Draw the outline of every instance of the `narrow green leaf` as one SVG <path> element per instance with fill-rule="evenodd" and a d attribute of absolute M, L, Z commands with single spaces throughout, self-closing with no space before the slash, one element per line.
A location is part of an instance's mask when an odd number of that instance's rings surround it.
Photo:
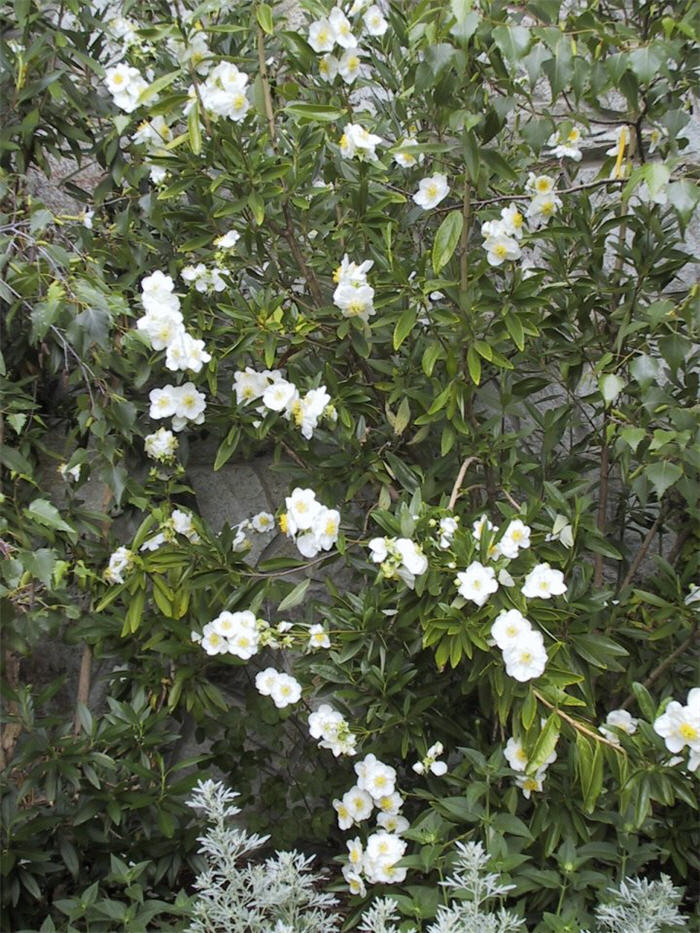
<path fill-rule="evenodd" d="M 550 757 L 556 746 L 559 736 L 561 721 L 559 716 L 556 712 L 552 712 L 545 723 L 530 755 L 527 770 L 528 774 L 534 774 L 543 766 L 546 760 Z"/>
<path fill-rule="evenodd" d="M 409 307 L 402 312 L 395 326 L 393 337 L 393 346 L 394 350 L 398 350 L 415 325 L 417 314 L 415 307 Z"/>
<path fill-rule="evenodd" d="M 293 608 L 302 603 L 310 586 L 311 580 L 305 579 L 294 587 L 282 600 L 278 607 L 278 612 L 284 612 Z"/>
<path fill-rule="evenodd" d="M 478 354 L 474 348 L 470 346 L 467 352 L 467 364 L 470 377 L 472 381 L 475 385 L 479 385 L 481 378 L 481 360 Z"/>
<path fill-rule="evenodd" d="M 188 115 L 187 123 L 188 127 L 188 132 L 191 150 L 196 155 L 200 155 L 202 146 L 200 121 L 199 116 L 199 100 L 194 100 Z"/>
<path fill-rule="evenodd" d="M 436 276 L 451 258 L 459 241 L 463 226 L 463 217 L 461 211 L 456 210 L 451 212 L 445 217 L 437 231 L 432 251 L 432 265 Z"/>

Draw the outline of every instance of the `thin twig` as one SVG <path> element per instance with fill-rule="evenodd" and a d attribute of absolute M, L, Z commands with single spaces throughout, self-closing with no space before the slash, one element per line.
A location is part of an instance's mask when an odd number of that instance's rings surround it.
<path fill-rule="evenodd" d="M 631 583 L 650 546 L 654 536 L 664 516 L 664 510 L 661 509 L 657 518 L 649 530 L 626 575 L 620 587 L 621 592 Z"/>
<path fill-rule="evenodd" d="M 697 624 L 683 642 L 666 658 L 659 664 L 643 682 L 643 686 L 647 689 L 672 665 L 677 658 L 684 654 L 687 649 L 691 647 L 700 630 Z M 621 706 L 622 709 L 627 709 L 633 703 L 635 699 L 634 695 L 630 695 Z"/>
<path fill-rule="evenodd" d="M 533 690 L 534 694 L 543 704 L 556 713 L 576 730 L 587 735 L 596 741 L 600 742 L 609 746 L 619 753 L 626 754 L 624 750 L 618 745 L 602 736 L 602 735 L 593 730 L 588 728 L 564 712 L 558 707 L 546 700 L 538 690 Z"/>
<path fill-rule="evenodd" d="M 597 528 L 601 535 L 605 536 L 609 475 L 609 448 L 606 440 L 607 418 L 606 412 L 601 429 L 602 439 L 600 474 L 599 499 L 597 517 Z M 603 581 L 603 555 L 599 553 L 595 556 L 593 584 L 597 588 L 601 588 Z"/>
<path fill-rule="evenodd" d="M 461 466 L 451 492 L 450 498 L 448 504 L 448 509 L 453 510 L 458 497 L 460 488 L 469 465 L 478 458 L 471 456 L 464 460 Z"/>
<path fill-rule="evenodd" d="M 76 736 L 80 734 L 81 726 L 79 711 L 79 704 L 88 707 L 91 681 L 92 663 L 92 647 L 86 643 L 83 648 L 77 693 L 76 708 L 74 720 L 74 733 Z"/>

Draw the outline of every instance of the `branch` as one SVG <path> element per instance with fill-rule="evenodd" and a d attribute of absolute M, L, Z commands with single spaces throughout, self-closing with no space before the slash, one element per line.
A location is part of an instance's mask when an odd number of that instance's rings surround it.
<path fill-rule="evenodd" d="M 477 459 L 476 457 L 472 456 L 465 459 L 461 466 L 451 492 L 450 498 L 448 504 L 448 509 L 453 510 L 458 497 L 460 488 L 469 465 Z"/>
<path fill-rule="evenodd" d="M 696 622 L 696 625 L 687 637 L 672 653 L 659 664 L 643 682 L 643 686 L 647 689 L 672 665 L 677 658 L 684 654 L 687 649 L 691 647 L 700 630 Z M 626 699 L 621 708 L 626 709 L 636 700 L 633 694 Z"/>
<path fill-rule="evenodd" d="M 625 755 L 625 751 L 620 746 L 606 738 L 597 732 L 587 727 L 564 712 L 558 707 L 546 700 L 539 691 L 535 690 L 533 692 L 537 699 L 541 701 L 544 705 L 556 713 L 577 731 L 587 735 L 594 740 L 609 746 L 619 753 Z"/>
<path fill-rule="evenodd" d="M 664 516 L 664 510 L 661 509 L 657 518 L 645 537 L 643 542 L 632 563 L 620 587 L 620 591 L 624 590 L 632 581 L 651 544 L 654 536 Z"/>

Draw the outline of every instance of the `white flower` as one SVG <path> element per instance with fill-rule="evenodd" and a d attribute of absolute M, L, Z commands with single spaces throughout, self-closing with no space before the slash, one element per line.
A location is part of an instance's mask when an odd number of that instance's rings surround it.
<path fill-rule="evenodd" d="M 57 470 L 62 477 L 66 482 L 70 481 L 77 482 L 79 481 L 82 467 L 82 464 L 78 463 L 69 469 L 67 463 L 61 463 L 57 468 Z"/>
<path fill-rule="evenodd" d="M 178 398 L 176 387 L 169 385 L 161 389 L 157 388 L 152 389 L 149 394 L 150 405 L 149 416 L 153 419 L 157 419 L 169 417 L 175 414 L 177 408 Z"/>
<path fill-rule="evenodd" d="M 349 48 L 343 54 L 338 63 L 338 72 L 343 80 L 348 84 L 353 83 L 359 73 L 361 65 L 360 52 L 354 48 Z"/>
<path fill-rule="evenodd" d="M 354 317 L 366 321 L 376 313 L 373 305 L 374 289 L 367 284 L 357 286 L 341 283 L 336 288 L 333 295 L 334 304 L 341 310 L 344 316 L 349 318 Z"/>
<path fill-rule="evenodd" d="M 147 455 L 153 459 L 161 461 L 166 461 L 172 458 L 178 446 L 178 440 L 171 431 L 161 427 L 155 432 L 145 437 L 144 442 L 144 448 Z"/>
<path fill-rule="evenodd" d="M 354 822 L 358 823 L 369 818 L 373 809 L 373 803 L 372 798 L 368 792 L 358 786 L 354 786 L 344 794 L 342 801 Z"/>
<path fill-rule="evenodd" d="M 105 579 L 111 583 L 124 583 L 123 574 L 131 568 L 133 561 L 133 553 L 125 547 L 121 545 L 110 557 L 108 566 L 104 573 Z"/>
<path fill-rule="evenodd" d="M 541 768 L 534 776 L 520 775 L 516 776 L 516 785 L 522 789 L 524 798 L 529 799 L 533 791 L 538 792 L 542 790 L 544 776 L 544 772 Z"/>
<path fill-rule="evenodd" d="M 302 436 L 310 440 L 320 419 L 331 400 L 324 385 L 311 390 L 293 406 L 292 411 L 295 422 L 301 429 Z"/>
<path fill-rule="evenodd" d="M 371 5 L 363 15 L 363 21 L 368 34 L 374 36 L 382 36 L 388 30 L 388 24 L 383 15 L 380 7 L 376 5 Z"/>
<path fill-rule="evenodd" d="M 287 411 L 298 398 L 298 391 L 295 385 L 285 380 L 282 379 L 268 386 L 263 393 L 262 398 L 263 404 L 269 409 L 276 412 Z"/>
<path fill-rule="evenodd" d="M 246 87 L 248 80 L 248 75 L 242 72 L 232 63 L 223 61 L 218 64 L 208 75 L 206 81 L 199 86 L 199 96 L 205 109 L 214 117 L 226 117 L 236 122 L 243 120 L 251 105 L 246 95 Z M 185 113 L 189 112 L 191 105 L 198 97 L 193 86 L 187 91 L 190 102 L 185 108 Z"/>
<path fill-rule="evenodd" d="M 332 801 L 332 805 L 337 814 L 338 825 L 341 830 L 348 830 L 353 824 L 353 818 L 345 801 L 345 797 L 341 800 L 336 798 Z"/>
<path fill-rule="evenodd" d="M 338 74 L 339 66 L 338 58 L 330 54 L 326 54 L 319 60 L 319 73 L 326 82 L 332 82 Z"/>
<path fill-rule="evenodd" d="M 503 659 L 505 663 L 507 674 L 520 682 L 524 682 L 539 677 L 544 672 L 547 661 L 547 655 L 541 633 L 537 631 L 531 630 L 524 633 L 512 644 L 507 646 L 503 651 Z"/>
<path fill-rule="evenodd" d="M 315 518 L 322 507 L 317 501 L 313 490 L 296 487 L 290 496 L 285 498 L 288 526 L 294 525 L 295 530 L 309 530 Z"/>
<path fill-rule="evenodd" d="M 404 802 L 400 794 L 396 790 L 393 793 L 384 795 L 374 800 L 375 804 L 380 811 L 387 814 L 398 814 Z"/>
<path fill-rule="evenodd" d="M 308 643 L 308 647 L 313 650 L 320 648 L 330 648 L 331 644 L 328 634 L 321 624 L 314 624 L 309 628 L 308 635 L 309 639 Z"/>
<path fill-rule="evenodd" d="M 507 236 L 521 239 L 524 231 L 524 217 L 517 205 L 513 204 L 501 210 L 502 224 L 503 231 Z"/>
<path fill-rule="evenodd" d="M 382 829 L 391 834 L 400 835 L 406 831 L 410 825 L 409 821 L 400 814 L 382 812 L 377 815 L 377 823 Z"/>
<path fill-rule="evenodd" d="M 247 366 L 245 371 L 238 371 L 234 373 L 234 381 L 233 388 L 236 394 L 237 403 L 242 404 L 260 398 L 264 393 L 270 382 L 265 373 L 259 373 Z"/>
<path fill-rule="evenodd" d="M 530 537 L 531 529 L 518 519 L 514 519 L 509 523 L 504 534 L 498 543 L 502 554 L 509 559 L 513 559 L 517 557 L 520 549 L 526 549 L 530 547 Z"/>
<path fill-rule="evenodd" d="M 224 250 L 229 250 L 234 249 L 241 236 L 237 231 L 232 229 L 226 233 L 214 239 L 214 245 L 218 248 Z"/>
<path fill-rule="evenodd" d="M 159 533 L 143 542 L 139 550 L 142 551 L 146 551 L 153 552 L 166 543 L 166 537 L 164 533 Z"/>
<path fill-rule="evenodd" d="M 414 576 L 418 576 L 424 573 L 428 568 L 428 561 L 419 545 L 410 539 L 404 538 L 397 538 L 394 543 L 395 550 L 400 555 L 403 566 Z"/>
<path fill-rule="evenodd" d="M 211 356 L 204 348 L 204 341 L 193 337 L 184 331 L 179 331 L 168 345 L 166 352 L 166 367 L 172 371 L 187 370 L 197 373 L 201 371 L 203 365 L 211 360 Z"/>
<path fill-rule="evenodd" d="M 551 568 L 547 562 L 536 566 L 527 576 L 521 590 L 522 594 L 528 598 L 537 597 L 547 599 L 553 596 L 561 595 L 567 591 L 562 572 Z"/>
<path fill-rule="evenodd" d="M 499 230 L 492 228 L 484 241 L 483 246 L 487 253 L 487 259 L 490 265 L 495 266 L 499 266 L 505 261 L 514 261 L 521 257 L 521 248 L 518 240 L 513 237 L 507 235 L 503 227 Z M 486 224 L 482 225 L 482 233 L 486 225 Z"/>
<path fill-rule="evenodd" d="M 557 158 L 570 158 L 577 162 L 581 160 L 582 156 L 580 145 L 582 133 L 579 127 L 575 126 L 565 135 L 562 131 L 558 131 L 549 138 L 547 145 L 554 148 L 550 154 Z"/>
<path fill-rule="evenodd" d="M 335 44 L 335 33 L 328 19 L 324 18 L 312 23 L 309 28 L 308 43 L 315 52 L 330 52 L 333 48 Z"/>
<path fill-rule="evenodd" d="M 257 673 L 255 679 L 255 686 L 259 693 L 264 696 L 270 696 L 272 692 L 273 687 L 276 682 L 279 675 L 278 671 L 271 667 L 269 667 L 264 670 Z"/>
<path fill-rule="evenodd" d="M 358 786 L 367 791 L 375 800 L 387 796 L 391 796 L 395 790 L 396 772 L 393 767 L 386 765 L 379 761 L 375 761 L 365 767 L 361 776 L 358 780 Z"/>
<path fill-rule="evenodd" d="M 533 629 L 530 623 L 517 608 L 509 610 L 502 610 L 495 620 L 491 628 L 491 635 L 498 646 L 503 651 L 514 645 L 526 634 Z"/>
<path fill-rule="evenodd" d="M 298 702 L 301 696 L 301 686 L 295 678 L 285 673 L 280 673 L 272 686 L 270 694 L 276 707 L 281 709 Z"/>
<path fill-rule="evenodd" d="M 408 168 L 413 166 L 417 163 L 418 158 L 410 152 L 404 151 L 397 151 L 393 157 L 395 162 L 400 166 L 404 168 Z M 412 137 L 402 139 L 399 145 L 400 149 L 404 150 L 418 145 L 418 141 Z M 418 157 L 422 160 L 422 154 Z"/>
<path fill-rule="evenodd" d="M 539 194 L 534 197 L 527 209 L 527 219 L 537 226 L 547 222 L 557 211 L 563 205 L 557 194 L 551 193 L 549 194 Z"/>
<path fill-rule="evenodd" d="M 371 540 L 368 545 L 370 552 L 370 559 L 375 563 L 381 564 L 386 560 L 388 556 L 387 539 L 378 537 Z"/>
<path fill-rule="evenodd" d="M 504 752 L 506 758 L 511 768 L 516 771 L 523 771 L 527 768 L 528 760 L 527 755 L 520 740 L 510 737 L 507 743 Z"/>
<path fill-rule="evenodd" d="M 551 532 L 545 536 L 545 541 L 558 540 L 566 547 L 569 548 L 573 547 L 574 540 L 572 527 L 565 515 L 557 514 Z"/>
<path fill-rule="evenodd" d="M 136 68 L 130 66 L 125 63 L 121 63 L 115 67 L 108 69 L 105 73 L 105 78 L 108 89 L 113 98 L 115 104 L 127 113 L 133 112 L 139 105 L 139 98 L 141 94 L 148 86 Z"/>
<path fill-rule="evenodd" d="M 483 566 L 480 562 L 474 561 L 462 572 L 458 573 L 455 582 L 459 592 L 465 599 L 469 599 L 478 606 L 483 606 L 491 594 L 495 593 L 498 588 L 498 582 L 493 568 Z"/>
<path fill-rule="evenodd" d="M 445 549 L 449 548 L 459 524 L 459 518 L 449 516 L 440 520 L 439 527 L 440 533 L 439 546 L 441 549 Z"/>
<path fill-rule="evenodd" d="M 419 183 L 419 189 L 412 197 L 415 203 L 424 210 L 432 209 L 446 197 L 450 190 L 448 185 L 446 175 L 436 172 L 433 176 L 422 179 Z"/>
<path fill-rule="evenodd" d="M 406 844 L 399 836 L 381 831 L 371 835 L 367 841 L 363 863 L 364 872 L 370 882 L 375 883 L 392 883 L 402 881 L 405 877 L 405 869 L 393 869 L 394 864 L 401 859 L 406 849 Z"/>
<path fill-rule="evenodd" d="M 270 512 L 262 511 L 255 515 L 250 519 L 250 523 L 254 530 L 259 533 L 265 533 L 274 530 L 274 517 Z"/>
<path fill-rule="evenodd" d="M 172 278 L 158 270 L 141 280 L 142 295 L 141 300 L 146 311 L 161 314 L 168 312 L 178 312 L 180 305 L 180 301 L 174 293 L 174 283 Z"/>
<path fill-rule="evenodd" d="M 171 514 L 170 521 L 175 532 L 183 535 L 189 539 L 192 543 L 197 543 L 200 539 L 194 528 L 192 514 L 178 509 L 174 509 Z"/>
<path fill-rule="evenodd" d="M 363 880 L 360 874 L 350 865 L 344 865 L 341 870 L 344 878 L 349 888 L 350 893 L 356 896 L 366 897 L 366 888 Z"/>
<path fill-rule="evenodd" d="M 653 725 L 654 731 L 664 739 L 667 749 L 674 754 L 680 752 L 686 744 L 696 753 L 700 753 L 700 701 L 691 702 L 685 708 L 678 702 L 674 700 L 668 704 L 663 714 L 654 721 Z M 700 699 L 700 689 L 697 694 L 691 690 L 692 700 Z"/>
<path fill-rule="evenodd" d="M 370 161 L 377 161 L 376 145 L 384 144 L 384 140 L 379 136 L 369 133 L 362 125 L 354 123 L 348 123 L 344 128 L 339 144 L 342 156 L 346 158 L 352 158 L 357 155 L 362 159 L 366 158 Z"/>
<path fill-rule="evenodd" d="M 541 195 L 548 195 L 554 191 L 555 181 L 550 176 L 544 175 L 536 176 L 533 172 L 529 173 L 525 188 L 526 192 L 534 196 Z"/>
<path fill-rule="evenodd" d="M 619 738 L 614 728 L 618 729 L 629 735 L 633 734 L 637 731 L 638 720 L 633 718 L 627 710 L 621 709 L 611 711 L 607 714 L 605 724 L 599 726 L 599 731 L 610 741 L 619 745 Z"/>
<path fill-rule="evenodd" d="M 149 120 L 143 121 L 139 126 L 131 138 L 134 143 L 138 145 L 146 145 L 150 154 L 162 154 L 167 151 L 163 147 L 173 139 L 173 133 L 162 115 L 158 115 Z"/>
<path fill-rule="evenodd" d="M 189 382 L 179 387 L 176 397 L 176 408 L 174 413 L 177 418 L 195 421 L 201 416 L 206 408 L 206 399 L 204 394 L 197 391 L 193 383 Z M 177 429 L 174 422 L 174 429 Z"/>
<path fill-rule="evenodd" d="M 480 518 L 473 523 L 472 527 L 475 540 L 480 541 L 482 535 L 484 531 L 491 532 L 495 532 L 498 530 L 498 526 L 494 526 L 484 513 Z"/>
<path fill-rule="evenodd" d="M 205 625 L 202 638 L 199 643 L 209 656 L 228 653 L 229 647 L 227 640 L 214 630 Z"/>
<path fill-rule="evenodd" d="M 352 28 L 350 23 L 344 13 L 339 7 L 335 7 L 329 15 L 328 21 L 333 31 L 335 42 L 344 49 L 354 49 L 357 45 L 357 40 L 352 33 Z"/>

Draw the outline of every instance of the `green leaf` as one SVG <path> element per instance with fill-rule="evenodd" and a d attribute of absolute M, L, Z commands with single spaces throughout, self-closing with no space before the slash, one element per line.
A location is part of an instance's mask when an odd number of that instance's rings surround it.
<path fill-rule="evenodd" d="M 393 346 L 394 350 L 398 350 L 415 325 L 417 314 L 415 307 L 409 307 L 402 312 L 395 326 L 393 336 Z"/>
<path fill-rule="evenodd" d="M 532 727 L 537 713 L 538 703 L 533 690 L 530 690 L 523 704 L 521 711 L 521 721 L 525 729 L 528 730 Z"/>
<path fill-rule="evenodd" d="M 199 102 L 196 98 L 192 103 L 191 108 L 188 114 L 187 121 L 188 132 L 190 147 L 194 155 L 198 155 L 201 153 L 202 145 L 199 106 Z"/>
<path fill-rule="evenodd" d="M 139 628 L 145 603 L 145 593 L 143 589 L 139 589 L 131 598 L 125 617 L 121 634 L 122 637 L 136 632 Z"/>
<path fill-rule="evenodd" d="M 567 36 L 562 36 L 555 49 L 554 58 L 543 62 L 542 68 L 550 82 L 552 96 L 557 97 L 569 86 L 573 72 L 573 58 L 571 44 L 571 39 Z"/>
<path fill-rule="evenodd" d="M 479 385 L 481 378 L 481 360 L 474 347 L 470 346 L 467 352 L 467 365 L 470 377 L 472 381 L 475 385 Z"/>
<path fill-rule="evenodd" d="M 599 388 L 607 407 L 613 403 L 626 386 L 626 381 L 615 374 L 609 373 L 600 377 L 599 382 Z"/>
<path fill-rule="evenodd" d="M 436 276 L 451 258 L 459 241 L 463 226 L 463 217 L 461 211 L 454 210 L 445 217 L 437 231 L 432 250 L 432 265 Z"/>
<path fill-rule="evenodd" d="M 265 217 L 265 204 L 263 198 L 256 192 L 251 192 L 248 197 L 248 204 L 253 214 L 255 221 L 258 226 L 262 225 Z"/>
<path fill-rule="evenodd" d="M 555 749 L 559 736 L 561 721 L 559 716 L 556 712 L 552 712 L 546 721 L 530 754 L 527 769 L 528 774 L 534 774 L 539 770 Z"/>
<path fill-rule="evenodd" d="M 141 93 L 138 101 L 140 105 L 144 104 L 153 98 L 161 91 L 170 86 L 182 73 L 180 68 L 167 74 L 163 75 L 157 79 L 145 89 Z"/>
<path fill-rule="evenodd" d="M 577 730 L 576 736 L 577 768 L 583 796 L 584 808 L 587 813 L 592 813 L 603 786 L 603 760 L 600 742 L 591 742 Z"/>
<path fill-rule="evenodd" d="M 656 718 L 656 705 L 649 692 L 643 684 L 635 681 L 632 685 L 632 690 L 637 701 L 640 710 L 645 719 L 651 722 Z"/>
<path fill-rule="evenodd" d="M 344 117 L 344 112 L 334 107 L 326 105 L 312 104 L 301 102 L 295 102 L 288 104 L 283 111 L 300 122 L 334 122 Z"/>
<path fill-rule="evenodd" d="M 659 499 L 664 495 L 666 491 L 680 479 L 683 475 L 683 470 L 680 465 L 665 460 L 649 464 L 644 468 L 644 473 L 647 478 L 652 484 Z"/>
<path fill-rule="evenodd" d="M 272 35 L 274 30 L 272 11 L 269 5 L 265 3 L 260 3 L 256 9 L 256 17 L 260 26 L 267 35 Z"/>
<path fill-rule="evenodd" d="M 495 41 L 504 58 L 512 62 L 518 61 L 525 53 L 530 43 L 531 34 L 529 29 L 523 26 L 511 25 L 505 25 L 494 28 L 492 34 Z"/>
<path fill-rule="evenodd" d="M 519 351 L 523 351 L 525 344 L 525 336 L 523 327 L 518 317 L 511 312 L 507 312 L 504 316 L 504 322 L 510 336 Z"/>
<path fill-rule="evenodd" d="M 629 427 L 624 427 L 619 433 L 622 440 L 626 444 L 635 452 L 640 443 L 646 436 L 646 432 L 643 428 Z"/>
<path fill-rule="evenodd" d="M 284 612 L 293 608 L 302 603 L 305 597 L 311 583 L 311 579 L 305 579 L 294 587 L 282 600 L 278 607 L 278 612 Z"/>
<path fill-rule="evenodd" d="M 628 56 L 629 66 L 641 84 L 650 83 L 664 68 L 669 53 L 661 44 L 653 43 L 647 46 L 630 51 Z"/>
<path fill-rule="evenodd" d="M 37 499 L 32 501 L 24 511 L 27 516 L 34 521 L 46 527 L 56 530 L 65 531 L 71 533 L 75 533 L 74 528 L 62 519 L 57 508 L 45 499 Z"/>

